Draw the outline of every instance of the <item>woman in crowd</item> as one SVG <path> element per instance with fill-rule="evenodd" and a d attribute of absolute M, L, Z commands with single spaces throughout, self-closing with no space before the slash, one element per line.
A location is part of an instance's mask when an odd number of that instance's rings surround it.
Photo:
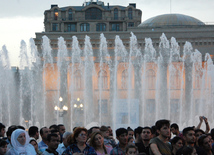
<path fill-rule="evenodd" d="M 1 139 L 0 140 L 0 155 L 5 155 L 7 150 L 7 142 L 5 140 Z"/>
<path fill-rule="evenodd" d="M 183 142 L 182 138 L 181 138 L 177 136 L 175 137 L 171 140 L 172 150 L 173 155 L 176 155 L 177 150 L 179 150 L 182 146 L 183 148 Z"/>
<path fill-rule="evenodd" d="M 39 152 L 38 145 L 37 141 L 33 138 L 31 138 L 29 143 L 34 146 L 35 150 L 37 154 L 38 155 L 42 155 L 42 152 L 40 150 Z"/>
<path fill-rule="evenodd" d="M 34 148 L 29 142 L 30 141 L 28 133 L 25 130 L 21 129 L 17 129 L 12 133 L 11 140 L 12 148 L 9 150 L 7 154 L 10 155 L 36 155 L 36 152 Z"/>
<path fill-rule="evenodd" d="M 73 142 L 74 143 L 67 147 L 67 148 L 63 153 L 63 155 L 73 155 L 75 153 L 80 153 L 81 155 L 81 153 L 85 155 L 97 155 L 93 147 L 90 147 L 90 146 L 86 144 L 87 138 L 87 129 L 85 128 L 79 127 L 75 129 L 73 133 L 73 134 L 72 138 Z"/>
<path fill-rule="evenodd" d="M 129 145 L 126 147 L 126 155 L 137 155 L 138 153 L 138 148 L 133 144 Z"/>
<path fill-rule="evenodd" d="M 101 133 L 102 132 L 96 132 L 92 134 L 90 142 L 90 146 L 92 146 L 95 150 L 97 154 L 97 155 L 101 155 L 110 154 L 110 152 L 112 149 L 113 148 L 104 145 L 104 138 Z"/>

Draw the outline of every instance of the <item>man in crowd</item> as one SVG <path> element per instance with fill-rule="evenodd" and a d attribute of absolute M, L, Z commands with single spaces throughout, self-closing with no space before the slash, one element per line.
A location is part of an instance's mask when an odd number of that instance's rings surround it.
<path fill-rule="evenodd" d="M 31 126 L 28 131 L 30 137 L 35 139 L 35 140 L 39 139 L 39 132 L 38 127 L 34 126 Z"/>
<path fill-rule="evenodd" d="M 111 155 L 125 155 L 126 153 L 126 147 L 128 143 L 128 133 L 127 129 L 123 128 L 120 128 L 116 130 L 116 138 L 118 139 L 119 143 L 116 147 L 113 148 L 110 154 Z"/>
<path fill-rule="evenodd" d="M 0 137 L 4 137 L 5 133 L 5 125 L 1 123 L 0 124 Z"/>
<path fill-rule="evenodd" d="M 149 155 L 149 142 L 152 136 L 152 132 L 150 127 L 145 127 L 142 129 L 141 138 L 141 142 L 135 144 L 138 148 L 138 152 L 141 153 L 147 153 L 145 154 Z"/>
<path fill-rule="evenodd" d="M 137 143 L 141 142 L 141 136 L 140 136 L 143 128 L 139 126 L 140 127 L 135 128 L 134 131 L 135 143 Z"/>
<path fill-rule="evenodd" d="M 61 155 L 66 149 L 68 147 L 67 138 L 73 134 L 70 132 L 65 132 L 63 135 L 63 142 L 62 143 L 58 145 L 58 147 L 56 151 Z"/>
<path fill-rule="evenodd" d="M 173 135 L 177 136 L 182 138 L 183 135 L 181 134 L 179 130 L 179 126 L 175 123 L 174 123 L 172 124 L 171 124 L 170 128 Z"/>
<path fill-rule="evenodd" d="M 100 131 L 104 138 L 104 145 L 106 145 L 113 148 L 114 147 L 116 146 L 116 143 L 113 138 L 110 138 L 109 131 L 108 127 L 104 126 L 101 126 Z"/>
<path fill-rule="evenodd" d="M 47 137 L 49 133 L 49 129 L 46 127 L 44 127 L 40 129 L 40 135 L 42 139 L 41 142 L 39 142 L 38 146 L 40 151 L 43 152 L 48 148 L 48 147 L 47 143 L 48 145 Z"/>
<path fill-rule="evenodd" d="M 55 150 L 58 148 L 59 142 L 59 138 L 57 134 L 48 134 L 47 139 L 47 143 L 48 147 L 43 153 L 43 155 L 58 155 L 59 153 Z"/>
<path fill-rule="evenodd" d="M 63 124 L 59 124 L 58 127 L 59 132 L 60 136 L 60 142 L 62 142 L 62 137 L 63 135 L 66 131 L 65 126 Z"/>
<path fill-rule="evenodd" d="M 155 125 L 156 126 L 156 130 L 159 135 L 156 137 L 150 140 L 150 150 L 149 148 L 150 155 L 159 155 L 163 154 L 165 155 L 169 155 L 173 154 L 171 152 L 171 145 L 169 143 L 169 139 L 171 134 L 170 131 L 170 121 L 168 120 L 164 120 L 164 119 L 162 120 L 158 120 Z"/>

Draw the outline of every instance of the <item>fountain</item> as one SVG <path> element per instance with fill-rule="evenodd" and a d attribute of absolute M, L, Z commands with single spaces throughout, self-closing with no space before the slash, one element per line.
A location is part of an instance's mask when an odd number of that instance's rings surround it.
<path fill-rule="evenodd" d="M 168 119 L 179 124 L 181 128 L 188 125 L 196 125 L 198 120 L 197 116 L 205 115 L 209 121 L 213 121 L 214 115 L 213 110 L 214 92 L 213 88 L 214 84 L 214 66 L 210 56 L 207 52 L 203 62 L 201 53 L 197 50 L 194 50 L 189 42 L 186 42 L 182 52 L 174 37 L 169 41 L 163 33 L 160 38 L 159 49 L 154 49 L 151 38 L 145 38 L 145 46 L 139 48 L 137 39 L 135 35 L 131 33 L 129 48 L 125 47 L 119 36 L 115 36 L 114 49 L 109 50 L 107 40 L 103 34 L 100 35 L 100 45 L 99 50 L 93 50 L 89 36 L 85 36 L 85 41 L 83 49 L 79 45 L 78 38 L 73 35 L 71 48 L 67 48 L 64 38 L 58 38 L 58 49 L 56 54 L 50 45 L 50 41 L 47 36 L 43 36 L 42 47 L 40 51 L 38 51 L 32 38 L 28 49 L 25 41 L 21 41 L 20 54 L 20 64 L 19 69 L 11 68 L 8 56 L 6 46 L 3 46 L 0 55 L 0 92 L 0 121 L 8 126 L 14 124 L 20 124 L 27 127 L 30 125 L 47 126 L 54 124 L 64 123 L 66 127 L 71 129 L 76 126 L 87 126 L 88 123 L 97 122 L 101 125 L 110 125 L 114 128 L 131 126 L 133 128 L 138 126 L 153 125 L 156 120 L 163 118 Z M 68 107 L 66 113 L 62 113 L 64 109 L 64 105 Z M 55 106 L 59 107 L 60 111 L 56 108 L 54 111 Z"/>

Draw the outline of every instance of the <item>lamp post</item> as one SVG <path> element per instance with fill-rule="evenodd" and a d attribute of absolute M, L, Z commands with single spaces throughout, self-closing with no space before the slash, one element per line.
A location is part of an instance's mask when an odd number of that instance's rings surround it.
<path fill-rule="evenodd" d="M 75 121 L 73 122 L 75 122 L 74 126 L 83 126 L 83 122 L 84 118 L 83 116 L 84 108 L 83 100 L 79 98 L 78 98 L 73 101 L 74 105 L 73 103 L 74 115 Z M 77 118 L 79 119 L 76 119 Z"/>
<path fill-rule="evenodd" d="M 63 118 L 64 114 L 66 114 L 68 110 L 68 107 L 65 105 L 63 105 L 63 99 L 61 96 L 59 99 L 60 104 L 59 102 L 59 106 L 55 106 L 54 109 L 59 115 L 59 123 L 62 124 L 63 124 Z"/>

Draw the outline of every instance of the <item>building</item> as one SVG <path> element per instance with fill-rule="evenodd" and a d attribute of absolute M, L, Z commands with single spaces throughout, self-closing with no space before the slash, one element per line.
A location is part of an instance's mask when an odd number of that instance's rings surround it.
<path fill-rule="evenodd" d="M 132 46 L 130 40 L 131 32 L 135 34 L 136 38 L 138 39 L 136 47 L 139 47 L 141 53 L 145 55 L 145 46 L 148 44 L 144 38 L 151 38 L 154 49 L 159 50 L 160 42 L 160 36 L 164 33 L 168 39 L 175 37 L 181 50 L 179 57 L 184 55 L 183 50 L 186 41 L 190 42 L 194 49 L 198 49 L 201 53 L 204 61 L 206 53 L 210 53 L 212 59 L 214 52 L 214 25 L 206 25 L 197 19 L 189 16 L 178 14 L 168 14 L 155 17 L 141 23 L 142 10 L 136 8 L 136 4 L 130 4 L 126 7 L 122 6 L 117 6 L 105 5 L 102 1 L 92 2 L 85 2 L 82 6 L 72 6 L 59 8 L 57 5 L 52 5 L 50 9 L 45 11 L 44 16 L 44 20 L 45 32 L 36 33 L 35 43 L 42 54 L 42 38 L 45 34 L 50 40 L 50 44 L 54 61 L 55 71 L 46 70 L 45 82 L 47 95 L 47 105 L 58 99 L 57 92 L 65 99 L 65 104 L 72 110 L 63 119 L 73 123 L 70 127 L 81 125 L 86 125 L 91 122 L 96 121 L 106 125 L 116 125 L 125 126 L 131 123 L 133 118 L 137 120 L 133 126 L 142 125 L 152 125 L 156 119 L 162 117 L 170 119 L 181 124 L 183 120 L 174 116 L 181 116 L 182 108 L 186 109 L 184 116 L 190 119 L 201 113 L 200 110 L 201 103 L 204 102 L 208 105 L 213 101 L 212 88 L 209 81 L 202 78 L 203 73 L 193 69 L 194 64 L 191 63 L 192 69 L 188 70 L 193 78 L 187 81 L 187 73 L 182 70 L 187 70 L 186 66 L 182 63 L 181 59 L 169 63 L 172 64 L 178 64 L 172 79 L 168 63 L 163 67 L 154 66 L 155 62 L 149 61 L 147 66 L 146 71 L 142 71 L 142 66 L 134 63 L 131 64 L 127 58 L 129 51 Z M 91 68 L 87 68 L 89 72 L 75 68 L 79 63 L 72 63 L 72 46 L 73 36 L 76 36 L 79 42 L 80 50 L 84 51 L 86 44 L 86 35 L 90 37 L 90 42 L 93 54 L 88 56 L 93 60 L 95 70 L 95 74 L 87 73 L 92 72 Z M 59 49 L 58 38 L 63 36 L 68 52 L 67 58 L 68 66 L 64 66 L 67 70 L 62 74 L 57 65 L 59 58 L 57 58 Z M 105 61 L 100 69 L 101 60 L 99 56 L 100 48 L 100 35 L 102 32 L 106 38 L 109 56 L 105 56 Z M 124 47 L 124 51 L 128 51 L 123 61 L 119 55 L 120 61 L 115 61 L 115 50 L 116 44 L 119 45 L 115 40 L 116 34 L 122 40 Z M 203 81 L 208 83 L 203 85 L 209 90 L 209 100 L 199 96 L 205 92 L 201 89 Z M 81 60 L 77 61 L 87 63 L 86 55 L 80 53 Z M 139 110 L 136 113 L 137 117 L 131 115 L 130 106 L 135 108 L 131 110 Z M 125 110 L 129 109 L 129 112 L 120 111 L 120 113 L 114 110 L 123 107 L 126 106 Z M 162 81 L 160 85 L 161 91 L 157 91 L 158 78 Z M 60 78 L 60 87 L 56 83 L 51 83 L 50 80 L 56 81 Z M 106 63 L 107 59 L 114 61 L 114 65 L 110 65 Z M 171 87 L 170 82 L 174 81 L 180 83 Z M 187 112 L 194 106 L 195 110 L 192 114 Z M 166 110 L 157 111 L 162 105 Z M 158 75 L 158 67 L 163 71 Z M 117 69 L 115 69 L 115 63 L 119 63 Z M 73 72 L 68 71 L 73 65 Z M 68 89 L 72 86 L 72 94 Z M 161 55 L 157 52 L 156 58 Z M 141 72 L 146 73 L 144 78 Z M 78 110 L 75 115 L 75 110 L 78 106 Z M 135 105 L 129 105 L 131 101 Z M 83 83 L 90 83 L 87 86 Z M 192 104 L 185 104 L 190 101 Z M 113 70 L 117 72 L 115 76 Z M 102 81 L 100 86 L 98 81 Z M 146 89 L 142 86 L 146 84 Z M 161 102 L 157 104 L 157 99 Z M 137 55 L 134 60 L 138 59 Z M 86 110 L 83 107 L 87 106 Z M 168 112 L 173 110 L 173 113 Z M 122 105 L 126 102 L 128 104 Z M 85 75 L 82 75 L 83 71 Z M 70 126 L 68 122 L 67 126 Z"/>

